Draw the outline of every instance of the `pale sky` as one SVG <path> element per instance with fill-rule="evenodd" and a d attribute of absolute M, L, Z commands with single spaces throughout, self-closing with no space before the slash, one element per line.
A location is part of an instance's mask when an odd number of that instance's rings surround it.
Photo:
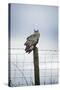
<path fill-rule="evenodd" d="M 26 40 L 26 38 L 34 32 L 34 29 L 39 29 L 40 35 L 41 35 L 40 38 L 38 46 L 40 50 L 41 48 L 41 50 L 44 49 L 42 50 L 50 49 L 48 50 L 53 49 L 53 50 L 56 49 L 57 51 L 58 47 L 58 7 L 56 6 L 48 6 L 38 5 L 34 5 L 18 4 L 11 4 L 11 40 L 12 44 L 11 42 L 12 47 L 19 48 L 24 48 L 24 44 Z"/>

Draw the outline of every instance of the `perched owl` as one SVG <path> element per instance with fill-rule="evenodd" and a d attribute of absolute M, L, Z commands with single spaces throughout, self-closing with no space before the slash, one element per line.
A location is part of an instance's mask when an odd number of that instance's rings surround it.
<path fill-rule="evenodd" d="M 34 33 L 28 37 L 27 36 L 27 40 L 24 45 L 26 46 L 25 51 L 29 53 L 33 50 L 37 43 L 38 43 L 40 35 L 39 30 L 34 30 Z"/>

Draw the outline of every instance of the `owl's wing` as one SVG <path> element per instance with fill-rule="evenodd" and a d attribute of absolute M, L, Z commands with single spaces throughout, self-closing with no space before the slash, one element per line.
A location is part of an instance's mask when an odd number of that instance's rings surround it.
<path fill-rule="evenodd" d="M 35 40 L 31 39 L 33 40 L 27 40 L 25 43 L 25 45 L 30 47 L 31 46 L 33 45 L 38 41 L 34 39 Z"/>
<path fill-rule="evenodd" d="M 38 43 L 39 35 L 37 34 L 34 34 L 30 35 L 28 38 L 27 36 L 27 40 L 24 45 L 29 46 L 29 47 L 33 45 L 36 45 Z"/>
<path fill-rule="evenodd" d="M 31 40 L 35 38 L 36 38 L 36 34 L 34 34 L 30 35 L 28 38 L 27 36 L 27 40 Z"/>

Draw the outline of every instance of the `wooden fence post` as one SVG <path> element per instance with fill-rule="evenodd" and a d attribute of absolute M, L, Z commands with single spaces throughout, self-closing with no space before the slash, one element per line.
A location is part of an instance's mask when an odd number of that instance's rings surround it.
<path fill-rule="evenodd" d="M 35 85 L 40 85 L 40 81 L 39 74 L 39 61 L 38 52 L 38 48 L 36 46 L 33 50 L 33 54 L 34 64 L 34 75 L 35 81 Z"/>

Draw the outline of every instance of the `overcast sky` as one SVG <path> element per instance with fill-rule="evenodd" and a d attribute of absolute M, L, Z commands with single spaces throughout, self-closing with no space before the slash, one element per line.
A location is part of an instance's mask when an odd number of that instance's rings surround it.
<path fill-rule="evenodd" d="M 32 5 L 16 4 L 11 4 L 11 40 L 12 44 L 11 42 L 12 47 L 20 48 L 24 48 L 24 43 L 26 40 L 26 38 L 34 32 L 34 29 L 39 29 L 40 35 L 41 35 L 40 38 L 38 46 L 41 50 L 44 49 L 44 50 L 47 49 L 58 49 L 58 7 L 56 6 L 50 6 L 36 5 Z"/>

